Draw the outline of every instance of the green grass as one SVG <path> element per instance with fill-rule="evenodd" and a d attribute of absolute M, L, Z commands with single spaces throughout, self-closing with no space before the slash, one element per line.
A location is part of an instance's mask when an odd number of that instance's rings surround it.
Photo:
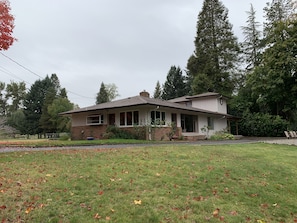
<path fill-rule="evenodd" d="M 81 146 L 100 145 L 104 145 L 125 144 L 146 144 L 154 142 L 152 141 L 143 140 L 127 139 L 117 139 L 95 140 L 58 140 L 38 139 L 3 139 L 5 140 L 0 140 L 0 148 L 3 147 L 16 147 L 14 146 L 23 147 L 55 147 L 76 146 Z"/>
<path fill-rule="evenodd" d="M 150 147 L 119 149 L 69 150 L 56 151 L 4 153 L 0 154 L 0 221 L 5 222 L 134 222 L 264 222 L 297 222 L 297 204 L 296 200 L 297 188 L 297 147 L 291 146 L 263 144 L 257 144 L 208 146 L 190 145 L 166 145 Z"/>

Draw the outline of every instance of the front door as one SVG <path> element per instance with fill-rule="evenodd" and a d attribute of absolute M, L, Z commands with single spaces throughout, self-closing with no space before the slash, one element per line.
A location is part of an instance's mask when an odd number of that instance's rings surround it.
<path fill-rule="evenodd" d="M 183 132 L 197 132 L 197 116 L 193 115 L 181 114 L 181 124 Z"/>

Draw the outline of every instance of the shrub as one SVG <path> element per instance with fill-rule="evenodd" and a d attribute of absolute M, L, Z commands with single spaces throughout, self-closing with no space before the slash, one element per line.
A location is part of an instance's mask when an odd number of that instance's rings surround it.
<path fill-rule="evenodd" d="M 209 138 L 212 140 L 232 140 L 236 139 L 233 137 L 235 136 L 231 134 L 223 131 L 219 131 L 221 132 L 217 132 Z"/>
<path fill-rule="evenodd" d="M 103 138 L 108 139 L 145 139 L 145 135 L 146 131 L 145 132 L 145 127 L 139 127 L 137 126 L 131 129 L 131 131 L 124 129 L 122 129 L 116 126 L 112 126 L 112 125 L 107 127 L 106 132 L 103 136 Z"/>
<path fill-rule="evenodd" d="M 287 129 L 288 123 L 288 122 L 277 115 L 273 115 L 260 113 L 245 113 L 242 120 L 239 124 L 239 128 L 240 134 L 247 136 L 271 136 L 269 137 L 283 136 L 283 131 Z"/>

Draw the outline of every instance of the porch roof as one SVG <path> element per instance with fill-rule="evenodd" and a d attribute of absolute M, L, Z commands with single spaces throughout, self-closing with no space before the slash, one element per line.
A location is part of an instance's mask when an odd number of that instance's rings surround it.
<path fill-rule="evenodd" d="M 159 99 L 157 99 L 141 96 L 133 96 L 135 97 L 131 97 L 114 101 L 109 102 L 96 105 L 82 108 L 60 113 L 62 115 L 69 115 L 79 113 L 94 111 L 98 111 L 102 110 L 120 108 L 124 108 L 134 106 L 143 106 L 147 105 L 163 107 L 174 109 L 194 112 L 212 115 L 221 115 L 226 117 L 227 118 L 235 118 L 234 116 L 227 114 L 209 111 L 188 106 L 185 105 Z"/>

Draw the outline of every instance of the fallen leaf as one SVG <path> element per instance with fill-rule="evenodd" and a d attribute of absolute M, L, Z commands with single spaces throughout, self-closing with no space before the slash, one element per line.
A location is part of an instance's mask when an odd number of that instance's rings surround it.
<path fill-rule="evenodd" d="M 156 176 L 160 176 L 161 174 L 160 173 L 156 173 Z"/>
<path fill-rule="evenodd" d="M 30 213 L 32 208 L 30 207 L 26 209 L 25 213 L 28 214 Z"/>
<path fill-rule="evenodd" d="M 238 214 L 237 211 L 232 211 L 231 210 L 230 215 L 235 216 Z"/>
<path fill-rule="evenodd" d="M 213 217 L 218 217 L 220 209 L 218 208 L 214 210 L 213 213 Z"/>
<path fill-rule="evenodd" d="M 112 219 L 108 216 L 106 216 L 106 220 L 110 220 Z"/>
<path fill-rule="evenodd" d="M 140 200 L 134 200 L 134 204 L 137 205 L 141 205 L 142 201 Z"/>
<path fill-rule="evenodd" d="M 97 212 L 94 216 L 94 219 L 100 219 L 101 217 Z"/>
<path fill-rule="evenodd" d="M 104 192 L 103 191 L 99 191 L 98 194 L 99 195 L 103 195 Z"/>
<path fill-rule="evenodd" d="M 7 206 L 4 205 L 0 206 L 0 209 L 6 209 L 6 207 Z"/>

